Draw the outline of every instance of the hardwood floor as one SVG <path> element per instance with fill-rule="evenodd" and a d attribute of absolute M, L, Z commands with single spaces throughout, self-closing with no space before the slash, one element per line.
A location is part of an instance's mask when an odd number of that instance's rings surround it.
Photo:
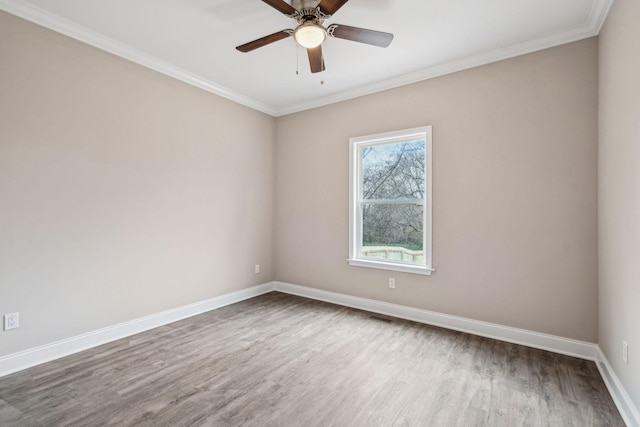
<path fill-rule="evenodd" d="M 0 379 L 0 426 L 192 426 L 624 426 L 623 422 L 593 362 L 333 305 L 275 292 L 162 327 L 36 367 Z"/>

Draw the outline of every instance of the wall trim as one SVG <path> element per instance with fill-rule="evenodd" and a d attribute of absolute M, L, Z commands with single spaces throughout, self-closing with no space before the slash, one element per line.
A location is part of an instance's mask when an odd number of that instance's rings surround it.
<path fill-rule="evenodd" d="M 527 346 L 588 360 L 596 361 L 598 357 L 596 344 L 491 323 L 395 304 L 343 294 L 276 281 L 275 290 L 281 292 L 318 300 L 400 318 L 498 340 Z"/>
<path fill-rule="evenodd" d="M 613 3 L 613 0 L 594 0 L 587 24 L 589 28 L 593 29 L 595 31 L 595 35 L 598 35 L 600 32 L 608 14 Z"/>
<path fill-rule="evenodd" d="M 161 73 L 261 112 L 277 117 L 315 108 L 359 97 L 484 65 L 584 39 L 598 35 L 614 0 L 593 0 L 592 8 L 588 18 L 584 24 L 565 32 L 493 50 L 469 57 L 437 65 L 426 69 L 396 77 L 329 96 L 281 107 L 266 104 L 231 90 L 131 47 L 64 19 L 47 11 L 20 0 L 0 0 L 0 9 L 44 27 L 65 35 Z"/>
<path fill-rule="evenodd" d="M 38 347 L 0 357 L 0 377 L 95 347 L 161 326 L 235 303 L 267 293 L 274 291 L 274 282 L 269 282 L 205 300 L 114 325 Z"/>
<path fill-rule="evenodd" d="M 451 61 L 411 73 L 402 75 L 379 82 L 359 87 L 333 95 L 291 105 L 280 108 L 275 111 L 275 116 L 282 116 L 343 101 L 411 84 L 430 79 L 505 60 L 550 48 L 574 42 L 598 35 L 614 0 L 593 0 L 592 8 L 587 20 L 583 25 L 568 31 L 485 52 L 457 60 Z"/>
<path fill-rule="evenodd" d="M 640 412 L 633 402 L 620 381 L 604 353 L 598 345 L 598 359 L 596 363 L 599 371 L 625 423 L 630 427 L 640 427 Z"/>
<path fill-rule="evenodd" d="M 34 348 L 0 357 L 0 377 L 92 348 L 164 325 L 274 291 L 285 293 L 391 316 L 454 330 L 594 361 L 612 397 L 626 424 L 631 427 L 640 427 L 640 413 L 629 396 L 602 350 L 597 344 L 486 322 L 390 303 L 282 282 L 274 281 L 255 286 L 118 324 Z"/>
<path fill-rule="evenodd" d="M 20 0 L 0 0 L 0 9 L 41 26 L 122 58 L 170 77 L 256 110 L 274 116 L 275 110 L 268 105 L 236 92 L 216 83 L 164 61 L 154 56 L 91 30 L 38 7 Z"/>
<path fill-rule="evenodd" d="M 279 108 L 275 112 L 276 117 L 320 107 L 408 85 L 435 78 L 509 59 L 578 41 L 598 35 L 599 28 L 595 29 L 586 24 L 585 26 L 569 31 L 502 48 L 489 51 L 457 60 L 447 62 L 414 72 L 341 92 L 336 94 Z"/>
<path fill-rule="evenodd" d="M 502 341 L 523 345 L 583 359 L 594 361 L 612 398 L 624 421 L 630 427 L 640 427 L 640 414 L 618 378 L 603 352 L 597 344 L 516 328 L 420 309 L 369 299 L 282 282 L 274 282 L 276 291 L 322 301 L 359 309 L 459 331 Z"/>

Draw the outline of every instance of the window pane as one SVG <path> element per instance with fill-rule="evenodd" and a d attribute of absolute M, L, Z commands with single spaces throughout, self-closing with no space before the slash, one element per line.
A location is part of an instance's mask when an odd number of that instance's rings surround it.
<path fill-rule="evenodd" d="M 368 258 L 377 258 L 419 264 L 424 263 L 423 238 L 423 206 L 412 204 L 363 204 L 363 214 L 362 247 L 360 256 Z"/>
<path fill-rule="evenodd" d="M 421 141 L 416 141 L 365 147 L 361 148 L 362 181 L 363 199 L 424 199 L 425 183 L 425 169 L 424 165 L 425 155 L 425 143 Z"/>

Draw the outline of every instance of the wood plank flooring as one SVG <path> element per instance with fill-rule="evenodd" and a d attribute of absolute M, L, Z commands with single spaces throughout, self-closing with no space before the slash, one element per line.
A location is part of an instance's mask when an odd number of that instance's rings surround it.
<path fill-rule="evenodd" d="M 0 379 L 0 426 L 401 426 L 624 426 L 623 422 L 593 362 L 333 305 L 274 292 L 38 366 Z"/>

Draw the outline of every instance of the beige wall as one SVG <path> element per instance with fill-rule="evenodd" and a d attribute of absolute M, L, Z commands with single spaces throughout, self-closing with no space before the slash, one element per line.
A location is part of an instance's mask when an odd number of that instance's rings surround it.
<path fill-rule="evenodd" d="M 596 226 L 597 40 L 587 40 L 318 109 L 274 119 L 5 14 L 0 14 L 0 201 L 0 313 L 21 311 L 22 328 L 2 334 L 0 356 L 274 279 L 593 342 L 597 341 Z M 434 125 L 434 264 L 438 271 L 429 277 L 348 266 L 348 162 L 348 137 L 426 125 Z M 398 280 L 395 291 L 386 286 L 390 275 Z M 259 262 L 263 273 L 255 276 L 252 265 Z"/>
<path fill-rule="evenodd" d="M 592 342 L 597 342 L 597 39 L 587 40 L 305 112 L 277 119 L 276 277 L 282 281 Z M 348 266 L 348 137 L 433 124 L 434 217 L 433 262 L 437 271 L 432 277 Z M 396 277 L 396 290 L 388 289 L 387 279 Z"/>
<path fill-rule="evenodd" d="M 640 408 L 640 262 L 640 77 L 638 1 L 616 0 L 599 41 L 591 39 L 306 112 L 274 119 L 0 12 L 0 313 L 21 312 L 21 329 L 1 334 L 0 356 L 272 280 L 278 280 L 599 343 L 636 406 Z M 434 275 L 429 277 L 348 266 L 348 163 L 348 137 L 426 125 L 434 125 Z M 622 339 L 630 343 L 629 364 L 621 362 Z M 386 288 L 391 275 L 398 281 L 396 290 Z M 253 264 L 261 263 L 262 274 L 254 275 Z"/>
<path fill-rule="evenodd" d="M 599 344 L 637 408 L 640 408 L 640 53 L 640 27 L 637 22 L 640 17 L 640 2 L 629 0 L 615 0 L 600 37 L 599 138 Z M 622 340 L 629 344 L 629 365 L 622 361 Z"/>
<path fill-rule="evenodd" d="M 272 244 L 273 240 L 275 119 L 0 12 L 0 313 L 20 311 L 21 329 L 0 333 L 0 356 L 273 280 Z M 254 274 L 254 263 L 262 265 L 262 274 Z"/>

